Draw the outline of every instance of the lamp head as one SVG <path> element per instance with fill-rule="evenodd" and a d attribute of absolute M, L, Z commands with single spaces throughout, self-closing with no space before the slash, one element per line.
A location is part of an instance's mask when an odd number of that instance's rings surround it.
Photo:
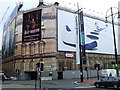
<path fill-rule="evenodd" d="M 120 18 L 120 12 L 118 12 L 118 18 Z"/>
<path fill-rule="evenodd" d="M 105 23 L 107 23 L 107 17 L 105 17 Z"/>

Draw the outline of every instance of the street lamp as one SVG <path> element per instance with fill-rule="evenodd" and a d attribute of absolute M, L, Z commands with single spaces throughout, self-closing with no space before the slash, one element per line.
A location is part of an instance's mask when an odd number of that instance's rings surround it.
<path fill-rule="evenodd" d="M 76 42 L 77 40 L 76 45 L 76 56 L 77 64 L 80 64 L 80 74 L 81 82 L 83 82 L 83 70 L 82 65 L 83 61 L 82 63 L 82 59 L 81 55 L 82 57 L 81 52 L 81 22 L 82 24 L 80 15 L 82 12 L 83 14 L 82 9 L 83 8 L 79 9 L 79 6 L 77 2 L 77 7 L 78 9 L 76 13 L 78 14 L 78 20 L 76 17 Z"/>
<path fill-rule="evenodd" d="M 116 64 L 118 64 L 117 51 L 116 43 L 115 34 L 114 25 L 114 21 L 113 14 L 114 16 L 113 12 L 112 7 L 111 8 L 107 10 L 105 19 L 106 19 L 105 23 L 106 21 L 107 23 L 107 18 L 111 16 L 112 20 L 112 24 L 113 32 L 114 46 L 115 56 Z M 116 68 L 117 76 L 119 76 L 118 67 L 118 65 Z M 110 9 L 111 11 L 111 15 L 107 16 L 107 14 Z M 116 8 L 115 6 L 114 8 Z M 119 14 L 119 13 L 118 12 L 118 14 Z"/>

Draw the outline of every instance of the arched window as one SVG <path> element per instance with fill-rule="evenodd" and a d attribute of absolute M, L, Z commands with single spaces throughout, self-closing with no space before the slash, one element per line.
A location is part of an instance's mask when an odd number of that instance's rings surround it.
<path fill-rule="evenodd" d="M 44 49 L 42 48 L 44 48 L 43 45 L 44 45 L 43 42 L 38 42 L 38 49 L 39 55 L 41 52 L 42 54 Z"/>
<path fill-rule="evenodd" d="M 22 44 L 21 47 L 21 53 L 22 55 L 26 55 L 26 47 L 28 47 L 24 44 Z"/>
<path fill-rule="evenodd" d="M 15 45 L 14 52 L 15 55 L 17 55 L 17 45 Z"/>
<path fill-rule="evenodd" d="M 20 66 L 20 70 L 23 71 L 24 71 L 24 66 L 25 62 L 23 61 L 21 61 Z"/>
<path fill-rule="evenodd" d="M 32 71 L 34 70 L 34 62 L 32 61 L 30 61 L 29 66 L 29 70 Z"/>
<path fill-rule="evenodd" d="M 29 45 L 30 55 L 34 55 L 35 53 L 35 43 L 30 43 Z"/>

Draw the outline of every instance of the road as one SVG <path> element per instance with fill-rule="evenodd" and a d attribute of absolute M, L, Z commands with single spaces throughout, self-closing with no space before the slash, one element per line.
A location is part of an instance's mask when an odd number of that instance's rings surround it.
<path fill-rule="evenodd" d="M 43 90 L 89 90 L 87 89 L 101 90 L 101 89 L 104 90 L 108 90 L 105 88 L 97 88 L 93 85 L 87 84 L 74 84 L 75 81 L 78 81 L 78 79 L 73 79 L 71 80 L 58 80 L 46 81 L 42 81 L 41 88 L 42 86 Z M 0 85 L 1 83 L 2 85 L 2 87 L 3 89 L 1 90 L 9 90 L 7 89 L 12 90 L 18 90 L 16 89 L 20 90 L 24 90 L 22 89 L 28 90 L 26 89 L 31 90 L 35 90 L 35 80 L 18 81 L 14 81 L 10 80 L 8 81 L 6 81 L 2 84 L 0 81 Z M 36 85 L 36 90 L 40 90 L 39 87 L 40 85 L 39 80 L 37 80 Z"/>

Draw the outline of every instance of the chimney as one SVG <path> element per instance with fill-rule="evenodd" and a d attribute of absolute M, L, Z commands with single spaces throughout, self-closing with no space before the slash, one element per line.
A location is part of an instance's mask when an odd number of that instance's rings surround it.
<path fill-rule="evenodd" d="M 39 5 L 37 7 L 44 5 L 43 4 L 43 0 L 39 0 Z"/>

